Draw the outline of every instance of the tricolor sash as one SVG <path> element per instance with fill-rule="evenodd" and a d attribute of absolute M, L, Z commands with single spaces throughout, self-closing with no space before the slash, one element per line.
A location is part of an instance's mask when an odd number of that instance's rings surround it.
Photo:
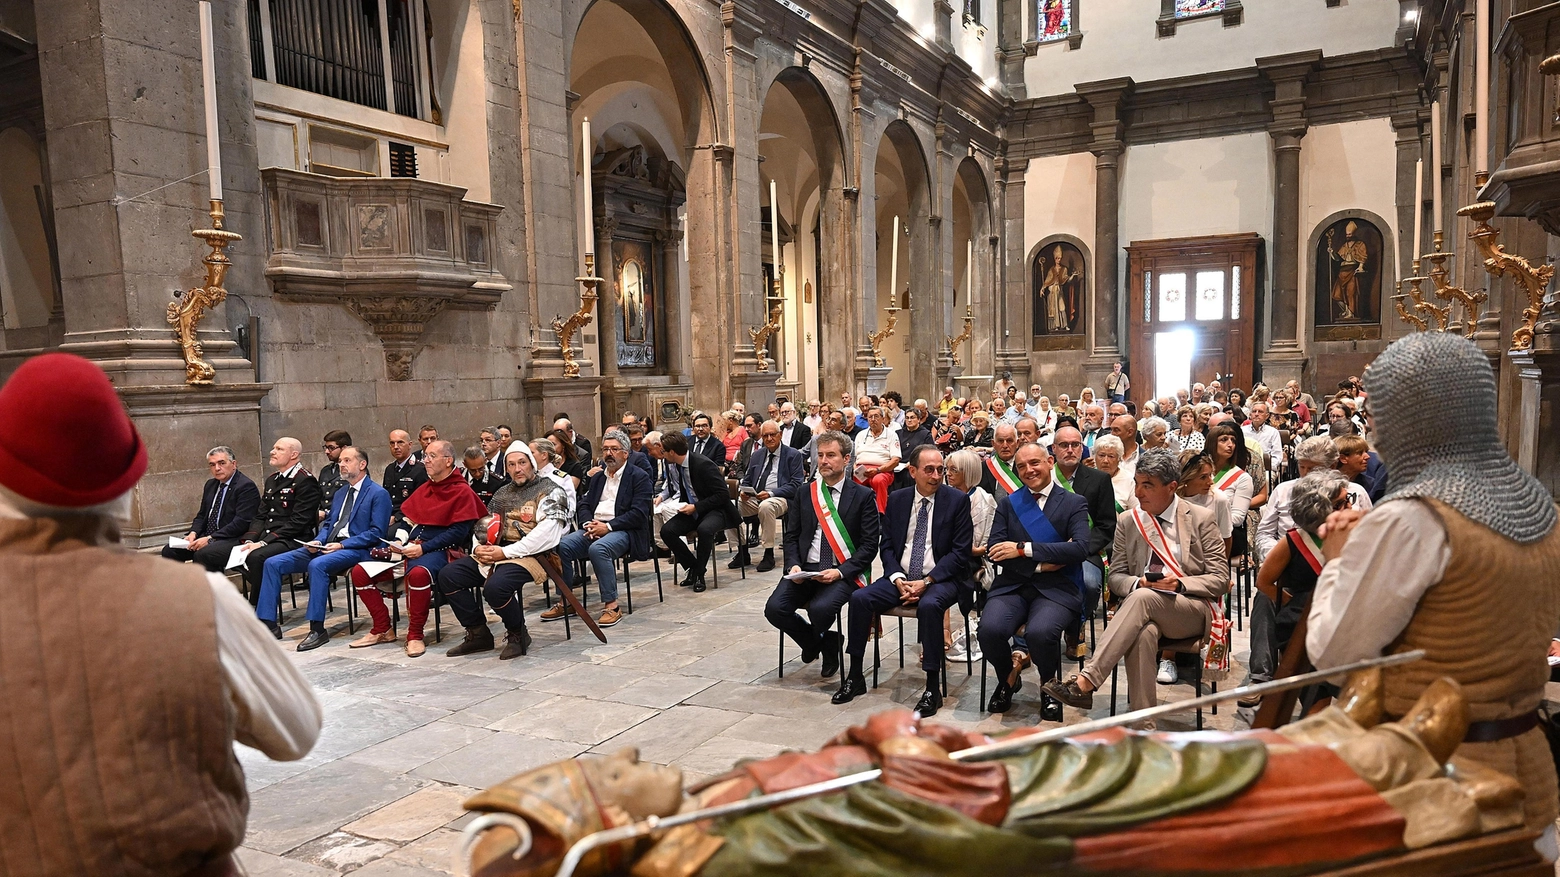
<path fill-rule="evenodd" d="M 1053 464 L 1053 471 L 1052 476 L 1053 482 L 1057 484 L 1063 489 L 1070 493 L 1076 493 L 1072 485 L 1072 482 L 1064 477 L 1058 467 Z M 1091 510 L 1088 519 L 1091 530 L 1094 526 L 1094 522 Z"/>
<path fill-rule="evenodd" d="M 822 477 L 814 480 L 810 494 L 816 519 L 838 563 L 844 563 L 854 554 L 854 546 L 840 514 L 834 503 L 832 492 L 826 489 Z M 864 575 L 858 575 L 855 580 L 857 588 L 865 588 L 868 583 Z"/>
<path fill-rule="evenodd" d="M 1009 465 L 994 455 L 986 459 L 986 466 L 993 476 L 1000 487 L 1009 495 L 1013 494 L 1019 487 L 1021 483 Z"/>
<path fill-rule="evenodd" d="M 1245 474 L 1245 470 L 1233 465 L 1223 472 L 1215 475 L 1215 487 L 1222 491 L 1232 490 L 1241 475 Z"/>
<path fill-rule="evenodd" d="M 1149 515 L 1140 508 L 1131 510 L 1130 515 L 1140 534 L 1153 553 L 1176 579 L 1183 579 L 1183 571 L 1168 543 L 1167 538 L 1156 516 Z"/>
<path fill-rule="evenodd" d="M 1039 505 L 1031 491 L 1027 490 L 1013 492 L 1009 497 L 1010 503 L 1033 543 L 1057 543 L 1069 541 L 1059 533 Z M 1081 564 L 1072 564 L 1062 570 L 1077 585 L 1081 592 L 1084 587 Z"/>
<path fill-rule="evenodd" d="M 1316 537 L 1305 531 L 1297 528 L 1289 531 L 1290 542 L 1315 573 L 1320 574 L 1325 562 L 1321 542 Z"/>

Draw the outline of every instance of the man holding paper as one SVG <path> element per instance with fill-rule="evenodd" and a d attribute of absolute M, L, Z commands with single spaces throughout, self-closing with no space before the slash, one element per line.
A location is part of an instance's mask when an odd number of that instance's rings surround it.
<path fill-rule="evenodd" d="M 225 567 L 243 566 L 247 594 L 252 605 L 258 605 L 265 560 L 294 548 L 296 539 L 308 539 L 320 522 L 317 513 L 322 501 L 322 489 L 317 479 L 300 462 L 302 444 L 295 438 L 281 437 L 274 442 L 269 455 L 269 463 L 276 471 L 266 479 L 259 511 L 244 537 L 244 544 L 234 550 Z"/>
<path fill-rule="evenodd" d="M 391 511 L 391 499 L 387 491 L 367 477 L 367 453 L 354 445 L 342 451 L 340 466 L 345 485 L 336 493 L 330 511 L 313 541 L 292 540 L 298 547 L 265 560 L 257 614 L 278 640 L 283 636 L 277 618 L 282 575 L 306 572 L 309 588 L 307 611 L 311 631 L 297 646 L 298 651 L 313 650 L 329 640 L 324 624 L 330 579 L 369 559 L 368 549 L 380 545 L 388 529 Z"/>
<path fill-rule="evenodd" d="M 193 521 L 189 532 L 182 539 L 170 536 L 168 546 L 162 550 L 162 556 L 175 561 L 194 561 L 210 572 L 221 572 L 227 564 L 233 548 L 242 543 L 242 537 L 258 511 L 260 500 L 259 490 L 251 479 L 239 471 L 231 448 L 218 446 L 207 453 L 206 460 L 213 477 L 205 485 L 199 511 Z"/>
<path fill-rule="evenodd" d="M 872 490 L 847 477 L 848 457 L 853 444 L 842 432 L 831 430 L 821 433 L 815 442 L 819 477 L 808 483 L 787 514 L 783 544 L 786 575 L 779 583 L 766 604 L 765 617 L 801 647 L 803 663 L 810 663 L 823 654 L 822 678 L 828 679 L 840 670 L 842 639 L 839 633 L 829 629 L 856 588 L 865 587 L 879 543 L 880 520 Z M 806 607 L 810 621 L 803 621 L 797 610 Z"/>
<path fill-rule="evenodd" d="M 739 488 L 739 513 L 744 520 L 753 517 L 758 519 L 761 545 L 765 551 L 757 568 L 757 572 L 769 572 L 776 565 L 774 556 L 776 521 L 786 515 L 790 504 L 804 484 L 802 452 L 784 443 L 781 424 L 775 421 L 765 421 L 759 431 L 760 447 L 753 452 Z M 746 544 L 734 529 L 728 535 L 739 547 L 729 567 L 735 569 L 747 566 L 751 559 Z M 787 402 L 793 417 L 795 409 Z"/>

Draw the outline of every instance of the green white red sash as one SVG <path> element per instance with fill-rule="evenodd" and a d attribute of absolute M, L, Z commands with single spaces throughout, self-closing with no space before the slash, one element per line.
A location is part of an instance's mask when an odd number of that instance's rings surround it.
<path fill-rule="evenodd" d="M 1232 465 L 1230 468 L 1215 476 L 1215 487 L 1222 491 L 1226 491 L 1234 489 L 1236 483 L 1241 475 L 1246 474 L 1242 468 Z"/>
<path fill-rule="evenodd" d="M 1009 465 L 995 456 L 986 459 L 986 466 L 997 482 L 1007 494 L 1012 495 L 1019 487 L 1021 482 Z"/>
<path fill-rule="evenodd" d="M 1179 579 L 1184 577 L 1183 571 L 1172 550 L 1157 517 L 1139 508 L 1131 510 L 1130 515 L 1140 534 L 1152 552 L 1175 578 Z"/>
<path fill-rule="evenodd" d="M 1311 534 L 1301 529 L 1297 528 L 1290 531 L 1291 543 L 1315 573 L 1320 574 L 1325 563 L 1321 541 Z"/>
<path fill-rule="evenodd" d="M 1071 481 L 1063 476 L 1058 466 L 1053 465 L 1053 480 L 1057 482 L 1064 490 L 1075 493 Z"/>
<path fill-rule="evenodd" d="M 827 489 L 821 477 L 814 480 L 810 493 L 816 519 L 838 563 L 843 564 L 854 554 L 854 546 L 840 514 L 834 503 L 833 492 Z M 864 575 L 858 575 L 855 580 L 857 588 L 865 588 L 868 583 Z"/>

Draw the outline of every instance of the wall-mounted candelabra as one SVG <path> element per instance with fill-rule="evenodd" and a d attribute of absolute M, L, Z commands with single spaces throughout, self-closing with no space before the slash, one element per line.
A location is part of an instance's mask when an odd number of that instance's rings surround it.
<path fill-rule="evenodd" d="M 959 346 L 965 342 L 970 340 L 972 336 L 973 317 L 972 306 L 967 304 L 963 330 L 960 335 L 944 337 L 949 347 L 951 363 L 955 366 L 963 366 L 958 351 Z"/>
<path fill-rule="evenodd" d="M 595 258 L 593 253 L 587 252 L 584 257 L 584 275 L 574 279 L 582 286 L 580 308 L 566 319 L 557 316 L 552 322 L 552 327 L 557 334 L 564 363 L 563 377 L 568 378 L 579 378 L 580 368 L 575 358 L 575 349 L 571 346 L 574 333 L 590 323 L 592 319 L 592 311 L 597 298 L 597 287 L 602 280 L 595 276 Z"/>
<path fill-rule="evenodd" d="M 781 327 L 784 300 L 783 293 L 783 266 L 777 266 L 771 294 L 765 298 L 769 306 L 766 323 L 748 330 L 753 343 L 757 360 L 757 370 L 761 372 L 769 372 L 770 366 L 767 354 L 769 340 Z"/>
<path fill-rule="evenodd" d="M 1471 293 L 1447 282 L 1448 273 L 1445 263 L 1452 257 L 1451 253 L 1443 251 L 1443 234 L 1437 231 L 1434 235 L 1434 251 L 1419 258 L 1429 260 L 1434 266 L 1428 276 L 1433 284 L 1433 290 L 1437 297 L 1448 303 L 1448 311 L 1452 302 L 1461 302 L 1464 308 L 1464 316 L 1462 327 L 1464 336 L 1471 339 L 1477 330 L 1480 313 L 1480 307 L 1488 298 L 1487 291 L 1479 290 Z"/>
<path fill-rule="evenodd" d="M 1484 257 L 1483 266 L 1490 275 L 1496 277 L 1512 276 L 1527 294 L 1527 304 L 1522 313 L 1522 323 L 1512 334 L 1512 350 L 1529 350 L 1533 343 L 1535 326 L 1542 310 L 1546 290 L 1556 268 L 1549 264 L 1535 266 L 1523 257 L 1505 252 L 1499 243 L 1499 231 L 1489 224 L 1497 206 L 1492 202 L 1484 201 L 1465 206 L 1457 211 L 1457 215 L 1471 218 L 1476 224 L 1469 237 Z"/>
<path fill-rule="evenodd" d="M 883 310 L 889 315 L 884 327 L 875 332 L 869 333 L 868 338 L 871 348 L 875 367 L 884 367 L 885 363 L 881 348 L 884 341 L 895 334 L 895 329 L 897 322 L 897 314 L 902 308 L 892 304 Z"/>
<path fill-rule="evenodd" d="M 1439 306 L 1429 301 L 1424 297 L 1421 285 L 1428 277 L 1412 276 L 1400 279 L 1398 286 L 1401 294 L 1393 297 L 1400 315 L 1408 322 L 1423 331 L 1429 328 L 1429 320 L 1408 314 L 1403 309 L 1401 299 L 1406 297 L 1412 302 L 1414 311 L 1427 315 L 1435 324 L 1435 331 L 1446 331 L 1449 323 L 1452 309 L 1450 304 Z M 1402 291 L 1406 287 L 1407 291 L 1406 296 Z"/>

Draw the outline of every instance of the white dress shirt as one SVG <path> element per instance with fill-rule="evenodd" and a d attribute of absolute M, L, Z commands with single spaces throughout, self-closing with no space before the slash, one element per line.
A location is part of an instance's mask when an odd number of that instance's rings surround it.
<path fill-rule="evenodd" d="M 1424 593 L 1441 580 L 1452 553 L 1444 527 L 1436 513 L 1424 502 L 1401 500 L 1388 503 L 1364 516 L 1354 528 L 1340 556 L 1325 564 L 1318 578 L 1309 613 L 1306 647 L 1313 665 L 1322 670 L 1379 655 L 1404 631 Z"/>
<path fill-rule="evenodd" d="M 1299 479 L 1280 483 L 1272 488 L 1267 504 L 1262 508 L 1256 535 L 1256 542 L 1259 553 L 1264 556 L 1296 526 L 1291 515 L 1292 494 Z M 1363 511 L 1372 510 L 1372 503 L 1366 490 L 1358 484 L 1347 482 L 1347 490 L 1352 498 L 1353 508 Z"/>
<path fill-rule="evenodd" d="M 594 520 L 604 522 L 611 521 L 616 515 L 616 500 L 621 484 L 623 472 L 628 463 L 618 467 L 615 473 L 609 470 L 602 470 L 605 477 L 601 497 L 593 513 Z"/>
<path fill-rule="evenodd" d="M 820 520 L 805 561 L 811 564 L 817 564 L 821 562 L 821 550 L 824 538 L 824 527 L 823 522 Z M 830 485 L 824 481 L 825 489 L 829 491 L 836 509 L 838 509 L 844 480 L 843 476 L 838 484 Z M 837 558 L 836 563 L 842 562 L 845 558 Z M 811 502 L 810 495 L 804 501 Z"/>
<path fill-rule="evenodd" d="M 1036 503 L 1043 513 L 1046 504 L 1053 490 L 1058 488 L 1054 479 L 1038 492 L 1030 491 L 1034 496 Z M 1025 541 L 1022 545 L 1023 553 L 1026 558 L 1033 558 L 1033 542 Z M 1022 491 L 1030 490 L 1027 486 L 1022 486 L 1018 489 Z"/>
<path fill-rule="evenodd" d="M 935 493 L 931 496 L 923 496 L 916 490 L 911 507 L 904 545 L 900 560 L 901 570 L 908 570 L 911 566 L 913 546 L 917 520 L 924 504 L 928 520 L 928 529 L 922 557 L 922 576 L 928 576 L 936 564 L 932 549 L 931 523 L 935 515 Z M 906 573 L 900 572 L 890 576 L 891 581 L 898 581 L 907 577 Z"/>
<path fill-rule="evenodd" d="M 781 427 L 781 439 L 782 445 L 789 446 L 792 438 L 796 424 L 794 420 L 791 424 L 786 424 L 782 422 Z"/>
<path fill-rule="evenodd" d="M 1275 467 L 1283 461 L 1283 451 L 1282 438 L 1278 430 L 1269 424 L 1265 424 L 1261 427 L 1247 426 L 1242 427 L 1246 435 L 1253 439 L 1260 444 L 1268 461 L 1268 465 Z"/>

